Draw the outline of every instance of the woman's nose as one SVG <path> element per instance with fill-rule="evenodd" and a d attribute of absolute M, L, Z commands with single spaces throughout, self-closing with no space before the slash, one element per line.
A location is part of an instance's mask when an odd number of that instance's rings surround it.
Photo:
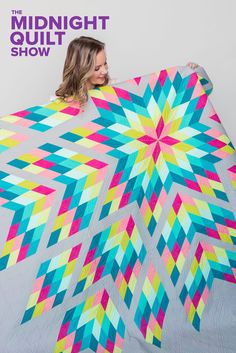
<path fill-rule="evenodd" d="M 104 68 L 103 66 L 101 72 L 102 70 L 102 74 L 107 74 L 108 70 L 108 68 L 104 66 Z"/>

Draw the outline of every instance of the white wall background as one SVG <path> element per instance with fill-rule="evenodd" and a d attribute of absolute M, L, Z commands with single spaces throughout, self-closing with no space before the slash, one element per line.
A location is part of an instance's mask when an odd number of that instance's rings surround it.
<path fill-rule="evenodd" d="M 47 103 L 61 81 L 62 70 L 67 46 L 70 40 L 81 35 L 87 35 L 92 36 L 105 42 L 107 47 L 107 54 L 111 77 L 125 80 L 132 77 L 149 73 L 171 66 L 183 65 L 190 61 L 197 62 L 205 68 L 214 85 L 214 90 L 211 97 L 214 106 L 221 119 L 226 130 L 236 146 L 236 116 L 235 112 L 236 86 L 236 22 L 235 18 L 236 10 L 236 0 L 217 1 L 213 0 L 198 0 L 194 1 L 186 0 L 116 0 L 41 0 L 37 2 L 29 0 L 2 0 L 0 4 L 0 60 L 1 94 L 0 115 L 8 114 L 33 105 Z M 50 57 L 11 57 L 10 52 L 10 18 L 12 9 L 21 9 L 25 15 L 59 16 L 110 15 L 107 30 L 69 30 L 63 40 L 63 46 L 51 47 Z"/>

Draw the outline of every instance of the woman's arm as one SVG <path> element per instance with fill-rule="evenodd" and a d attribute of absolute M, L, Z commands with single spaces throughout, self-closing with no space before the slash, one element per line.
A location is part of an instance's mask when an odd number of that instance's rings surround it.
<path fill-rule="evenodd" d="M 206 72 L 204 68 L 195 63 L 190 62 L 186 65 L 188 66 L 195 71 L 198 75 L 200 81 L 205 91 L 208 95 L 210 95 L 213 89 L 213 84 Z"/>

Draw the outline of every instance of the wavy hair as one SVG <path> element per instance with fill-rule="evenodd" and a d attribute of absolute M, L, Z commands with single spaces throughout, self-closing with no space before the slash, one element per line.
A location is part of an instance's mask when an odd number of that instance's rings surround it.
<path fill-rule="evenodd" d="M 93 73 L 95 69 L 96 55 L 105 48 L 105 44 L 91 37 L 82 36 L 71 41 L 68 47 L 65 61 L 63 71 L 63 78 L 62 82 L 58 88 L 55 93 L 57 97 L 64 101 L 68 100 L 69 97 L 72 100 L 79 101 L 80 104 L 83 105 L 87 102 L 88 98 L 88 89 L 86 83 Z M 107 85 L 109 81 L 109 77 L 108 72 L 102 85 L 96 85 L 96 87 L 100 86 Z"/>

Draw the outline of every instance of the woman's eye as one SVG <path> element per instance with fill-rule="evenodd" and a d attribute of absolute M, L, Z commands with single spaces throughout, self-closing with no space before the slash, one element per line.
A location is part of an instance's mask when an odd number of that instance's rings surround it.
<path fill-rule="evenodd" d="M 99 71 L 100 67 L 100 66 L 96 67 L 95 66 L 95 71 Z M 104 65 L 106 68 L 108 66 L 107 62 L 105 62 Z"/>

